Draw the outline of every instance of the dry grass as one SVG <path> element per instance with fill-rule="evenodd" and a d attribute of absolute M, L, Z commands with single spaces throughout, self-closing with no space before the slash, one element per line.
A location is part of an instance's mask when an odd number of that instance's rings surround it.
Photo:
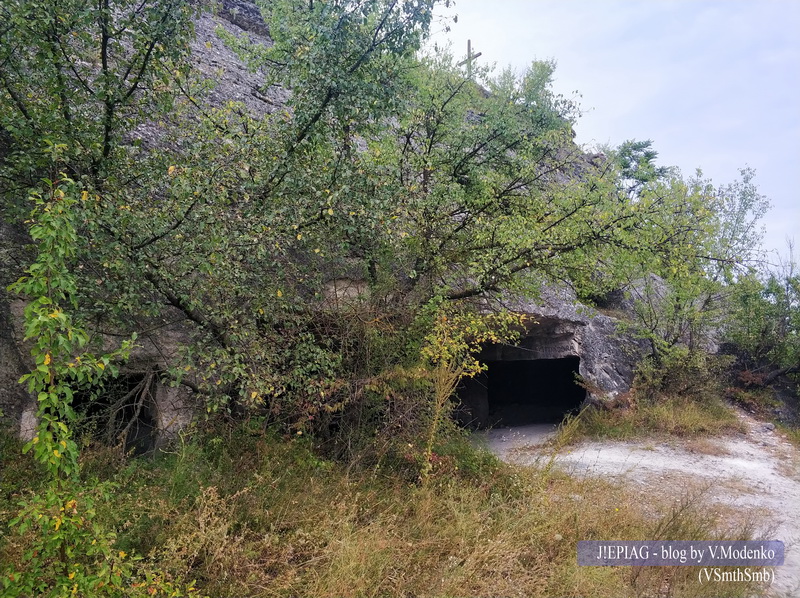
<path fill-rule="evenodd" d="M 584 410 L 578 417 L 573 429 L 570 429 L 569 441 L 571 442 L 583 437 L 626 439 L 651 435 L 665 435 L 686 438 L 700 438 L 738 432 L 746 432 L 746 427 L 736 416 L 732 409 L 719 400 L 696 401 L 685 397 L 667 397 L 660 401 L 649 403 L 638 403 L 629 408 L 608 410 L 590 409 Z"/>
<path fill-rule="evenodd" d="M 704 437 L 688 438 L 683 443 L 683 447 L 689 452 L 703 455 L 718 456 L 725 456 L 730 454 L 730 451 L 713 439 Z"/>
<path fill-rule="evenodd" d="M 480 469 L 435 471 L 425 487 L 405 481 L 392 470 L 352 471 L 318 458 L 305 443 L 240 430 L 202 437 L 155 461 L 134 461 L 122 469 L 109 470 L 108 460 L 100 454 L 90 456 L 85 465 L 88 473 L 114 478 L 120 485 L 112 504 L 105 505 L 100 518 L 119 530 L 119 548 L 145 555 L 153 566 L 170 575 L 197 579 L 198 586 L 211 597 L 246 596 L 253 598 L 301 596 L 497 596 L 686 597 L 751 595 L 754 588 L 741 584 L 698 585 L 693 568 L 640 568 L 578 567 L 575 547 L 579 540 L 630 540 L 744 538 L 750 534 L 746 527 L 730 530 L 712 507 L 686 494 L 677 503 L 627 493 L 622 487 L 599 480 L 577 480 L 549 469 L 512 468 L 484 456 L 476 458 L 465 445 L 455 462 L 481 463 Z"/>

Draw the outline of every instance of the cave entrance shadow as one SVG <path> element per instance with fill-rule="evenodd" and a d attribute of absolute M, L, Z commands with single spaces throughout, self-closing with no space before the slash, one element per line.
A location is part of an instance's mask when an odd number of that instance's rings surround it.
<path fill-rule="evenodd" d="M 586 390 L 577 384 L 576 379 L 579 370 L 580 360 L 577 356 L 555 359 L 485 361 L 487 370 L 473 378 L 464 380 L 457 390 L 459 406 L 456 411 L 458 421 L 468 427 L 475 429 L 528 426 L 534 424 L 545 424 L 558 425 L 567 415 L 577 413 L 587 397 Z"/>
<path fill-rule="evenodd" d="M 99 387 L 75 391 L 73 399 L 73 407 L 78 414 L 80 431 L 94 440 L 110 446 L 115 446 L 122 442 L 124 453 L 136 456 L 152 452 L 156 445 L 156 426 L 153 396 L 154 379 L 152 372 L 121 374 L 115 378 L 109 378 Z"/>

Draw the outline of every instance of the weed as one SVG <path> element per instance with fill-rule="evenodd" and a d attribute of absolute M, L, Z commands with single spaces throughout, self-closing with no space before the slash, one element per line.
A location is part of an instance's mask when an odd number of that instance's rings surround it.
<path fill-rule="evenodd" d="M 629 540 L 740 537 L 749 530 L 719 528 L 720 515 L 699 497 L 683 508 L 633 495 L 620 486 L 593 479 L 576 480 L 551 467 L 515 468 L 471 447 L 466 436 L 448 434 L 431 451 L 436 457 L 428 484 L 419 485 L 385 467 L 380 469 L 349 467 L 322 459 L 312 451 L 312 442 L 242 426 L 210 426 L 185 437 L 172 453 L 153 459 L 137 459 L 121 465 L 101 452 L 90 452 L 83 461 L 85 470 L 107 473 L 116 486 L 111 500 L 98 504 L 96 520 L 107 529 L 117 529 L 116 549 L 145 555 L 144 563 L 175 579 L 196 579 L 199 591 L 212 596 L 370 596 L 397 595 L 656 596 L 666 586 L 677 596 L 742 596 L 752 589 L 741 584 L 707 589 L 690 585 L 685 569 L 642 571 L 634 576 L 629 568 L 579 567 L 575 559 L 576 541 L 590 539 Z"/>

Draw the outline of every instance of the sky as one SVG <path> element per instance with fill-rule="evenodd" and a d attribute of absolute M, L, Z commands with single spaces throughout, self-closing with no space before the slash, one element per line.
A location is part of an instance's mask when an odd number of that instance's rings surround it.
<path fill-rule="evenodd" d="M 589 149 L 605 144 L 615 146 L 628 139 L 652 140 L 660 165 L 679 167 L 684 176 L 691 176 L 698 167 L 716 186 L 736 181 L 741 168 L 748 166 L 756 170 L 755 183 L 773 206 L 763 220 L 766 230 L 764 248 L 787 254 L 786 238 L 795 239 L 795 258 L 800 260 L 800 0 L 456 0 L 454 8 L 438 10 L 442 17 L 458 17 L 448 34 L 440 22 L 433 37 L 437 44 L 451 42 L 453 55 L 465 57 L 468 38 L 472 41 L 473 52 L 482 52 L 479 63 L 522 71 L 534 60 L 555 59 L 554 91 L 579 102 L 583 114 L 575 126 L 577 142 Z"/>

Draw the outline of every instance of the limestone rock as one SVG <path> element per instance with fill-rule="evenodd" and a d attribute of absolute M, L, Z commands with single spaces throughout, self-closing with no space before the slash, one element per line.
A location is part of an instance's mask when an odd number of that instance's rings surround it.
<path fill-rule="evenodd" d="M 620 330 L 619 321 L 580 303 L 570 288 L 546 285 L 536 300 L 515 297 L 504 301 L 504 306 L 514 312 L 529 315 L 530 321 L 517 345 L 488 345 L 479 354 L 480 361 L 487 363 L 574 359 L 578 360 L 577 372 L 587 390 L 584 402 L 597 403 L 613 399 L 630 391 L 637 363 L 647 352 L 646 344 Z M 485 374 L 464 382 L 459 390 L 460 405 L 457 414 L 458 419 L 475 427 L 484 427 L 493 423 L 489 418 L 489 388 L 491 381 Z M 522 394 L 527 389 L 519 389 Z"/>
<path fill-rule="evenodd" d="M 33 400 L 18 382 L 21 376 L 27 371 L 20 333 L 15 324 L 16 320 L 12 312 L 6 287 L 22 274 L 23 252 L 28 239 L 20 229 L 9 225 L 0 220 L 0 410 L 3 424 L 18 428 L 24 412 L 31 407 Z"/>

